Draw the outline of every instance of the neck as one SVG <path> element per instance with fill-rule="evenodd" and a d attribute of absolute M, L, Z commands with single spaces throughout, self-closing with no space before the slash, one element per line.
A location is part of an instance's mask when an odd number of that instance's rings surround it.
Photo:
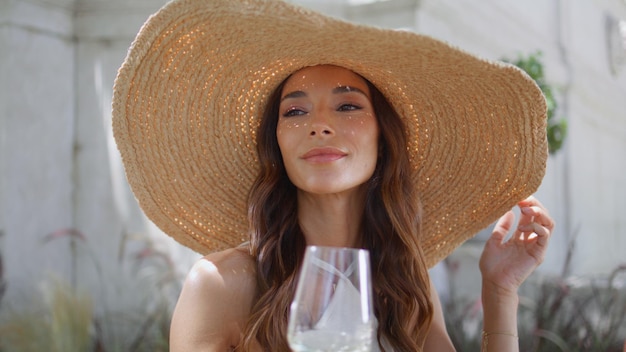
<path fill-rule="evenodd" d="M 319 195 L 298 191 L 298 219 L 306 241 L 307 245 L 343 247 L 360 247 L 362 238 L 360 228 L 365 202 L 365 192 L 362 188 L 338 194 Z"/>

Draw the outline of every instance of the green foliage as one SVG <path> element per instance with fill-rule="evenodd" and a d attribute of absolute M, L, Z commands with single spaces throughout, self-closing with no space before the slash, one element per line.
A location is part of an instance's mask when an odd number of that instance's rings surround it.
<path fill-rule="evenodd" d="M 120 259 L 130 257 L 132 280 L 139 284 L 130 287 L 126 281 L 114 282 L 105 279 L 95 254 L 90 248 L 86 237 L 72 229 L 64 229 L 53 233 L 45 238 L 45 243 L 69 239 L 72 256 L 78 257 L 79 251 L 87 256 L 82 256 L 94 265 L 102 285 L 101 292 L 86 292 L 78 293 L 80 286 L 72 272 L 70 284 L 53 279 L 53 286 L 44 281 L 43 297 L 35 297 L 31 300 L 26 301 L 16 310 L 3 314 L 0 323 L 0 352 L 8 351 L 15 352 L 47 351 L 56 352 L 77 351 L 118 352 L 165 352 L 169 350 L 169 328 L 172 311 L 181 288 L 172 260 L 167 254 L 157 250 L 146 238 L 140 237 L 132 240 L 142 246 L 140 250 L 130 255 L 125 250 L 128 239 L 125 235 L 121 248 Z M 121 299 L 117 301 L 114 308 L 109 308 L 105 292 L 118 284 L 122 285 L 116 293 L 122 296 L 133 297 L 132 303 L 128 308 L 120 305 Z M 97 303 L 100 309 L 94 310 L 95 296 L 101 297 Z M 72 264 L 81 265 L 76 258 L 72 258 Z"/>
<path fill-rule="evenodd" d="M 556 153 L 562 146 L 566 136 L 567 130 L 567 123 L 565 119 L 556 119 L 555 115 L 558 105 L 553 93 L 553 89 L 545 80 L 543 63 L 541 61 L 541 53 L 539 52 L 525 56 L 520 56 L 515 60 L 504 59 L 503 61 L 511 63 L 523 70 L 534 80 L 544 94 L 546 100 L 548 121 L 547 124 L 547 133 L 549 148 L 549 152 L 552 154 Z"/>
<path fill-rule="evenodd" d="M 524 302 L 520 306 L 520 333 L 530 337 L 520 341 L 520 349 L 526 351 L 556 352 L 565 351 L 589 351 L 622 352 L 626 336 L 626 289 L 616 282 L 617 273 L 626 270 L 626 266 L 619 266 L 607 279 L 595 278 L 591 279 L 573 278 L 562 280 L 551 278 L 537 280 L 524 288 Z"/>
<path fill-rule="evenodd" d="M 535 274 L 520 288 L 520 303 L 518 319 L 520 351 L 531 352 L 584 352 L 589 351 L 622 352 L 626 341 L 626 276 L 619 280 L 619 274 L 626 274 L 626 264 L 616 268 L 608 278 L 600 278 L 586 279 L 575 277 L 564 279 L 557 277 L 545 277 Z M 444 305 L 447 329 L 457 351 L 480 351 L 482 322 L 482 309 L 479 298 L 454 298 Z"/>
<path fill-rule="evenodd" d="M 55 279 L 48 297 L 44 297 L 43 304 L 34 304 L 29 306 L 28 310 L 19 312 L 12 312 L 5 323 L 0 326 L 0 346 L 2 350 L 19 352 L 42 351 L 58 352 L 75 351 L 88 351 L 91 347 L 91 332 L 93 316 L 93 308 L 91 300 L 88 295 L 75 293 L 69 286 Z"/>

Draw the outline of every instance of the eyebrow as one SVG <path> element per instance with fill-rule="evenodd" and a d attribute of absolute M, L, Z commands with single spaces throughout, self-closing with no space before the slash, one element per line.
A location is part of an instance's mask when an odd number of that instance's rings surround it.
<path fill-rule="evenodd" d="M 287 94 L 281 98 L 281 102 L 287 99 L 294 98 L 306 97 L 308 95 L 303 91 L 294 91 Z"/>
<path fill-rule="evenodd" d="M 340 94 L 352 92 L 356 92 L 361 94 L 369 98 L 369 95 L 362 90 L 356 87 L 350 86 L 337 86 L 332 91 L 333 94 Z M 308 96 L 306 92 L 297 90 L 299 91 L 294 91 L 287 94 L 281 98 L 281 102 L 287 99 L 304 97 Z"/>

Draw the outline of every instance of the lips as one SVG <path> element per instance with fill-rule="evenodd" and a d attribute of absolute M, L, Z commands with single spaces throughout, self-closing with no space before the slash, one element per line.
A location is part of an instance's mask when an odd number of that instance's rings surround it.
<path fill-rule="evenodd" d="M 348 154 L 336 148 L 328 147 L 322 148 L 314 148 L 310 150 L 301 156 L 300 158 L 310 162 L 319 163 L 329 162 L 341 159 Z"/>

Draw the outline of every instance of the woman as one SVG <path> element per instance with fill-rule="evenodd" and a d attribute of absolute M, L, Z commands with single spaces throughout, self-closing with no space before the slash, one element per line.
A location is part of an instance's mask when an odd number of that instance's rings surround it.
<path fill-rule="evenodd" d="M 554 223 L 542 205 L 532 197 L 524 199 L 539 185 L 545 165 L 545 105 L 536 86 L 518 70 L 482 61 L 428 38 L 410 34 L 354 26 L 279 2 L 255 1 L 241 2 L 217 1 L 209 5 L 185 0 L 170 3 L 144 26 L 116 80 L 114 100 L 114 128 L 130 182 L 146 214 L 167 233 L 185 245 L 208 254 L 193 267 L 185 283 L 172 320 L 171 343 L 172 351 L 289 351 L 285 336 L 288 311 L 305 245 L 368 248 L 372 259 L 375 313 L 379 323 L 376 347 L 387 351 L 445 351 L 454 349 L 446 332 L 441 305 L 426 270 L 516 202 L 523 213 L 510 241 L 502 241 L 515 222 L 510 211 L 501 217 L 487 243 L 480 263 L 483 285 L 484 324 L 483 349 L 493 351 L 517 351 L 517 288 L 542 260 Z M 241 196 L 248 199 L 249 232 L 241 229 L 242 217 Z M 368 42 L 391 36 L 389 48 L 368 47 Z M 272 47 L 273 42 L 284 50 L 264 58 L 259 49 Z M 457 72 L 449 67 L 460 59 L 468 60 Z M 407 53 L 423 53 L 424 57 L 405 58 Z M 472 179 L 478 169 L 484 177 Z M 250 173 L 257 175 L 253 182 L 247 181 Z M 277 29 L 292 26 L 287 34 Z M 387 52 L 399 60 L 389 62 Z"/>

